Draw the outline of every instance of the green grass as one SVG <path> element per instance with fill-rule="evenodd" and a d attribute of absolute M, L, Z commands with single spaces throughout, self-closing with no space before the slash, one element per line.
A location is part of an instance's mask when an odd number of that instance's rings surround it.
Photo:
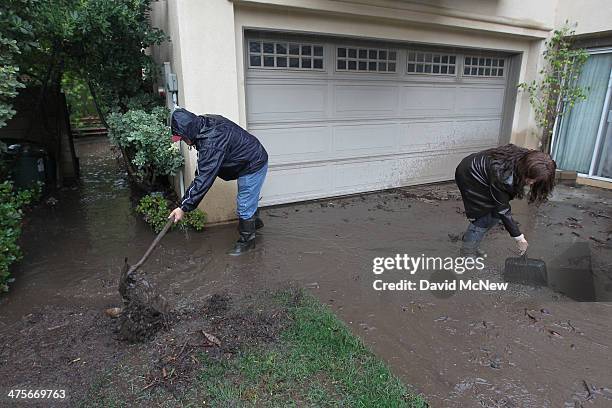
<path fill-rule="evenodd" d="M 328 407 L 428 407 L 421 397 L 411 395 L 404 385 L 392 375 L 384 363 L 371 353 L 356 336 L 352 335 L 346 326 L 336 318 L 330 310 L 306 295 L 297 305 L 291 305 L 286 298 L 279 299 L 287 305 L 292 322 L 282 334 L 280 343 L 246 351 L 229 361 L 215 361 L 202 356 L 203 368 L 198 379 L 198 386 L 207 397 L 207 405 L 218 407 L 237 406 L 295 407 L 299 406 Z"/>
<path fill-rule="evenodd" d="M 266 295 L 258 300 L 258 307 L 284 310 L 286 318 L 278 341 L 244 349 L 228 358 L 213 358 L 202 351 L 196 360 L 201 364 L 186 392 L 176 393 L 159 386 L 144 390 L 146 373 L 151 367 L 125 362 L 106 370 L 90 388 L 80 406 L 85 407 L 221 407 L 303 407 L 424 408 L 428 406 L 422 397 L 413 395 L 389 370 L 387 366 L 366 348 L 333 313 L 329 308 L 310 296 L 293 292 L 283 292 L 274 296 Z"/>

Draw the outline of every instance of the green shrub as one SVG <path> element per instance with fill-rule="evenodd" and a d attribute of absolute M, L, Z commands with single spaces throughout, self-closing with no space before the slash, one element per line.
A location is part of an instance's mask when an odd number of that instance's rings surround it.
<path fill-rule="evenodd" d="M 0 141 L 0 180 L 5 180 L 9 177 L 10 169 L 10 161 L 7 155 L 8 147 L 6 143 Z"/>
<path fill-rule="evenodd" d="M 145 222 L 152 226 L 155 232 L 160 232 L 167 221 L 167 218 L 171 210 L 168 201 L 160 194 L 150 194 L 143 197 L 142 198 L 136 208 L 136 212 L 143 215 Z M 197 231 L 201 231 L 204 227 L 207 218 L 205 213 L 198 209 L 193 210 L 193 211 L 186 213 L 184 218 L 177 225 L 182 229 L 191 228 Z"/>
<path fill-rule="evenodd" d="M 150 191 L 155 185 L 158 176 L 168 176 L 176 174 L 183 166 L 184 160 L 177 147 L 171 141 L 171 133 L 170 128 L 166 123 L 168 115 L 168 109 L 157 107 L 148 112 L 139 109 L 131 110 L 123 114 L 116 112 L 108 116 L 109 134 L 112 143 L 120 148 L 126 161 L 129 174 Z"/>
<path fill-rule="evenodd" d="M 40 185 L 33 189 L 18 191 L 14 190 L 12 182 L 8 181 L 4 181 L 0 186 L 0 291 L 8 292 L 8 283 L 10 275 L 9 267 L 22 258 L 22 253 L 18 243 L 21 233 L 21 222 L 23 215 L 23 207 L 35 201 L 39 200 L 42 190 Z"/>

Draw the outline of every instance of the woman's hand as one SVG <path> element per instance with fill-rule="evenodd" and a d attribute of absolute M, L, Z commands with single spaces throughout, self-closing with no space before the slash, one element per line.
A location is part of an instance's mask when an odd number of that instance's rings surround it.
<path fill-rule="evenodd" d="M 527 251 L 528 245 L 529 245 L 527 241 L 524 237 L 523 235 L 520 236 L 515 238 L 519 252 L 520 255 L 522 255 Z"/>
<path fill-rule="evenodd" d="M 184 217 L 185 213 L 180 207 L 178 207 L 172 211 L 168 217 L 168 219 L 172 219 L 170 218 L 174 217 L 174 223 L 178 223 Z"/>

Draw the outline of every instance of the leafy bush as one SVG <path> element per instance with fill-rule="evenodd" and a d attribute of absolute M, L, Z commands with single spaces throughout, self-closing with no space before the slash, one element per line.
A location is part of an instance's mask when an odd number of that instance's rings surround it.
<path fill-rule="evenodd" d="M 20 89 L 26 87 L 19 76 L 20 72 L 19 64 L 17 60 L 24 51 L 29 51 L 36 46 L 31 24 L 27 21 L 33 5 L 32 0 L 3 0 L 0 4 L 0 128 L 6 126 L 8 120 L 12 118 L 16 112 L 13 108 L 13 99 L 17 96 Z"/>
<path fill-rule="evenodd" d="M 18 191 L 14 190 L 12 182 L 6 181 L 0 184 L 0 291 L 8 291 L 8 283 L 10 274 L 9 267 L 15 262 L 21 259 L 22 255 L 18 242 L 21 234 L 21 222 L 23 215 L 22 208 L 27 205 L 35 201 L 39 200 L 41 192 L 40 185 L 34 189 Z"/>
<path fill-rule="evenodd" d="M 0 142 L 0 180 L 4 180 L 8 179 L 10 171 L 10 161 L 8 155 L 7 157 L 8 148 L 7 144 L 1 141 Z"/>
<path fill-rule="evenodd" d="M 170 210 L 168 201 L 160 194 L 150 194 L 143 197 L 136 208 L 136 211 L 144 216 L 144 220 L 153 227 L 155 232 L 160 232 L 167 221 Z M 193 210 L 193 211 L 186 213 L 183 219 L 177 225 L 181 228 L 185 229 L 189 227 L 197 231 L 201 231 L 204 227 L 207 218 L 206 213 L 198 209 Z"/>
<path fill-rule="evenodd" d="M 139 109 L 131 110 L 123 114 L 116 112 L 108 116 L 109 134 L 111 141 L 121 149 L 127 164 L 129 174 L 144 187 L 150 191 L 154 188 L 158 176 L 167 176 L 176 174 L 182 167 L 184 160 L 178 149 L 171 141 L 171 132 L 166 123 L 168 112 L 166 108 L 158 107 L 148 112 Z"/>

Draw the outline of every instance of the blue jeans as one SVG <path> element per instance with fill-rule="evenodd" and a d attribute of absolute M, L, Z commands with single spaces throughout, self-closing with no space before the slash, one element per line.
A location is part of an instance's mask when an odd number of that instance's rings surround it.
<path fill-rule="evenodd" d="M 495 226 L 500 222 L 500 218 L 496 217 L 493 213 L 490 213 L 473 221 L 469 224 L 468 228 L 465 233 L 463 239 L 464 242 L 470 242 L 479 243 L 484 237 L 488 230 Z"/>
<path fill-rule="evenodd" d="M 257 210 L 261 189 L 267 173 L 268 166 L 267 162 L 263 167 L 256 172 L 244 175 L 238 178 L 237 182 L 238 186 L 237 201 L 237 214 L 240 219 L 251 219 Z"/>

